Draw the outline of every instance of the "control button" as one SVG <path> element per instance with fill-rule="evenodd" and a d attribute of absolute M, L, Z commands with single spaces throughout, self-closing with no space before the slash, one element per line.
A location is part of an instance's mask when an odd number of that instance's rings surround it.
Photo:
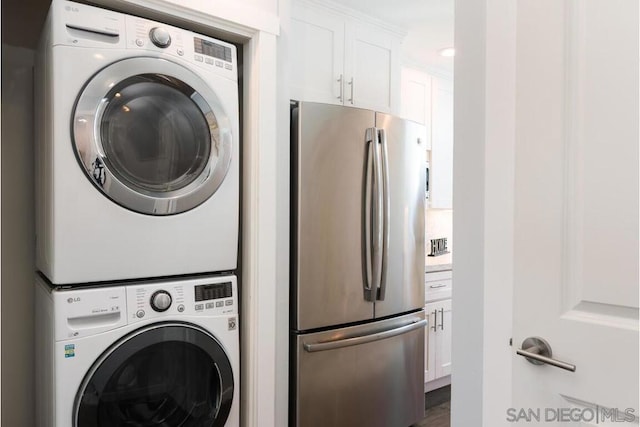
<path fill-rule="evenodd" d="M 179 304 L 177 308 L 178 312 L 182 313 L 183 311 L 184 313 L 185 308 L 186 307 L 182 304 Z"/>
<path fill-rule="evenodd" d="M 220 307 L 224 306 L 224 302 L 222 301 L 216 301 L 216 307 Z"/>
<path fill-rule="evenodd" d="M 199 62 L 203 62 L 203 57 L 200 55 L 194 55 L 194 57 L 195 61 Z"/>
<path fill-rule="evenodd" d="M 195 306 L 195 310 L 198 311 L 202 311 L 204 309 L 204 305 L 202 304 L 196 304 Z"/>
<path fill-rule="evenodd" d="M 223 65 L 223 62 L 218 60 L 217 61 L 216 59 L 215 64 L 217 67 L 221 67 L 222 69 Z"/>
<path fill-rule="evenodd" d="M 176 51 L 179 56 L 183 56 L 184 54 L 184 50 L 182 48 L 178 48 Z"/>
<path fill-rule="evenodd" d="M 142 47 L 144 45 L 144 41 L 143 40 L 138 38 L 138 39 L 135 40 L 136 45 L 140 47 Z"/>
<path fill-rule="evenodd" d="M 226 306 L 230 306 L 233 305 L 233 300 L 226 300 L 225 303 Z"/>
<path fill-rule="evenodd" d="M 225 69 L 230 70 L 232 70 L 232 65 L 230 64 L 225 64 Z"/>
<path fill-rule="evenodd" d="M 166 28 L 160 27 L 155 27 L 150 30 L 149 35 L 153 44 L 160 48 L 164 48 L 168 47 L 171 43 L 171 38 L 170 34 Z"/>
<path fill-rule="evenodd" d="M 207 58 L 209 57 L 205 58 L 205 63 L 208 64 L 213 65 L 213 59 L 211 58 Z"/>
<path fill-rule="evenodd" d="M 145 315 L 145 311 L 143 310 L 139 310 L 136 312 L 136 316 L 139 318 L 143 318 Z"/>
<path fill-rule="evenodd" d="M 207 303 L 206 305 L 206 309 L 211 309 L 215 307 L 215 305 L 212 301 L 211 303 Z"/>
<path fill-rule="evenodd" d="M 153 310 L 159 312 L 163 312 L 169 309 L 171 305 L 172 301 L 171 295 L 167 291 L 159 290 L 152 295 L 150 299 L 150 304 Z"/>

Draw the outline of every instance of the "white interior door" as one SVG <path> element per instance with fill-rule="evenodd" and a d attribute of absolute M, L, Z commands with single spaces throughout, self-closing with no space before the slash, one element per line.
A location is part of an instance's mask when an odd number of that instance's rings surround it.
<path fill-rule="evenodd" d="M 508 417 L 521 422 L 539 420 L 540 425 L 603 425 L 624 421 L 638 424 L 638 234 L 639 154 L 638 111 L 638 0 L 519 0 L 517 22 L 516 127 L 513 365 L 513 410 Z M 553 359 L 576 365 L 573 373 L 547 364 L 535 365 L 515 353 L 524 339 L 533 336 L 542 337 L 551 345 Z"/>

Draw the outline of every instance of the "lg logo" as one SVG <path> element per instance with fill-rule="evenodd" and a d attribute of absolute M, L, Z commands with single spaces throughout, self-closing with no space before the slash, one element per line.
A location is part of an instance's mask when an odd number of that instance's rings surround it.
<path fill-rule="evenodd" d="M 67 299 L 68 304 L 69 303 L 72 303 L 81 301 L 81 298 L 79 297 L 71 297 Z"/>

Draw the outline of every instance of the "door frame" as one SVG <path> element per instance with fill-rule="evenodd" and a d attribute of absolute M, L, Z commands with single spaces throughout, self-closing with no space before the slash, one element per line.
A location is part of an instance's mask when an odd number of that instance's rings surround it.
<path fill-rule="evenodd" d="M 453 207 L 454 277 L 453 298 L 456 308 L 453 314 L 452 360 L 452 427 L 476 425 L 507 426 L 506 411 L 511 404 L 512 350 L 510 343 L 512 325 L 514 206 L 515 126 L 516 3 L 511 0 L 482 0 L 474 2 L 455 0 L 455 31 L 456 49 L 454 83 L 454 174 Z"/>

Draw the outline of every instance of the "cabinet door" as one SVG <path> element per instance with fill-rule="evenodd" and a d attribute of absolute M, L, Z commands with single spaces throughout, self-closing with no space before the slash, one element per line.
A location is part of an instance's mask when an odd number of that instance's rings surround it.
<path fill-rule="evenodd" d="M 432 80 L 432 139 L 430 196 L 430 207 L 435 208 L 452 208 L 453 152 L 453 86 L 451 81 L 435 76 Z"/>
<path fill-rule="evenodd" d="M 345 75 L 347 79 L 345 83 L 345 105 L 353 106 L 391 113 L 397 113 L 398 107 L 400 72 L 398 60 L 399 44 L 397 38 L 375 27 L 359 23 L 352 23 L 346 27 L 346 50 Z"/>
<path fill-rule="evenodd" d="M 400 113 L 401 117 L 424 124 L 427 130 L 425 149 L 431 150 L 431 76 L 423 72 L 409 68 L 403 67 L 401 73 L 401 86 Z"/>
<path fill-rule="evenodd" d="M 425 330 L 425 383 L 434 380 L 436 377 L 436 331 L 436 325 L 437 311 L 439 307 L 439 303 L 430 303 L 425 305 L 425 315 L 428 320 L 428 324 Z"/>
<path fill-rule="evenodd" d="M 342 91 L 346 89 L 346 85 L 343 81 L 344 55 L 344 42 L 345 22 L 343 18 L 320 9 L 298 2 L 293 2 L 291 25 L 290 49 L 291 79 L 291 95 L 294 100 L 339 104 L 343 103 Z"/>
<path fill-rule="evenodd" d="M 437 348 L 435 364 L 435 378 L 439 378 L 451 374 L 451 322 L 452 308 L 451 299 L 439 302 L 439 306 L 437 309 L 437 319 L 436 326 L 437 328 L 435 341 L 436 341 L 435 347 Z"/>

